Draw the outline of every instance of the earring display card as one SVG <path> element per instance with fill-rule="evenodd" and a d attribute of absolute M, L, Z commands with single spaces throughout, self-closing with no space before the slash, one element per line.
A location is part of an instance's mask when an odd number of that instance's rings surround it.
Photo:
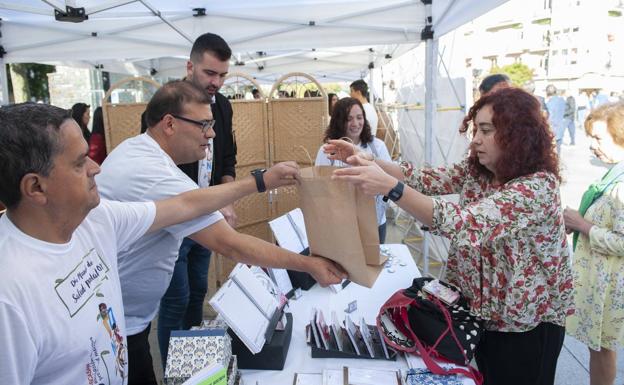
<path fill-rule="evenodd" d="M 360 325 L 360 330 L 362 337 L 363 340 L 367 350 L 371 357 L 371 358 L 375 358 L 375 353 L 373 349 L 373 344 L 370 330 L 364 319 L 365 318 L 361 318 Z"/>
<path fill-rule="evenodd" d="M 313 308 L 312 311 L 310 321 L 310 328 L 312 332 L 312 336 L 314 340 L 314 344 L 315 344 L 317 348 L 322 348 L 321 341 L 319 334 L 316 324 L 316 312 L 317 312 L 316 308 Z"/>
<path fill-rule="evenodd" d="M 381 340 L 379 331 L 375 325 L 368 325 L 362 320 L 361 326 L 356 325 L 347 315 L 345 321 L 345 327 L 341 327 L 334 312 L 332 315 L 332 321 L 330 327 L 325 326 L 330 332 L 325 336 L 327 340 L 327 346 L 322 342 L 323 334 L 318 329 L 322 328 L 319 324 L 319 312 L 315 311 L 316 316 L 306 328 L 307 341 L 311 348 L 311 352 L 312 358 L 355 358 L 396 360 L 397 353 L 383 344 L 383 340 Z"/>
<path fill-rule="evenodd" d="M 325 321 L 324 316 L 322 310 L 318 309 L 316 315 L 316 323 L 318 328 L 318 332 L 322 342 L 326 350 L 333 349 L 337 349 L 337 343 L 332 337 L 330 330 Z"/>
<path fill-rule="evenodd" d="M 332 311 L 331 315 L 332 319 L 331 327 L 334 338 L 340 351 L 344 351 L 346 349 L 344 348 L 345 344 L 344 337 L 342 333 L 342 328 L 339 323 L 337 317 L 336 312 Z"/>
<path fill-rule="evenodd" d="M 345 320 L 345 324 L 347 332 L 357 354 L 363 356 L 367 354 L 367 350 L 360 331 L 358 326 L 352 321 L 349 315 L 346 315 Z"/>

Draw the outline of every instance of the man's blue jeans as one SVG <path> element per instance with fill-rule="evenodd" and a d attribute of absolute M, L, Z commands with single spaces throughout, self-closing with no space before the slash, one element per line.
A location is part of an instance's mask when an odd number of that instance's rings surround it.
<path fill-rule="evenodd" d="M 163 368 L 165 368 L 170 334 L 172 330 L 186 330 L 201 323 L 203 316 L 203 304 L 207 289 L 208 270 L 210 261 L 211 251 L 203 247 L 189 238 L 185 238 L 181 245 L 169 287 L 161 300 L 158 321 L 158 338 Z"/>

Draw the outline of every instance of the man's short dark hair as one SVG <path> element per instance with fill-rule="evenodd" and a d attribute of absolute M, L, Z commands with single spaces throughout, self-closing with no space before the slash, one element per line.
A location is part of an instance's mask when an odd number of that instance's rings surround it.
<path fill-rule="evenodd" d="M 226 41 L 218 35 L 211 33 L 206 33 L 199 36 L 195 41 L 191 49 L 190 58 L 192 62 L 196 63 L 200 61 L 204 53 L 208 52 L 216 56 L 221 61 L 226 61 L 231 58 L 232 52 Z"/>
<path fill-rule="evenodd" d="M 479 86 L 479 93 L 484 94 L 490 92 L 494 86 L 498 84 L 503 82 L 508 83 L 512 83 L 508 75 L 500 73 L 496 73 L 498 74 L 493 74 L 489 75 L 483 79 Z"/>
<path fill-rule="evenodd" d="M 211 98 L 203 89 L 191 82 L 182 80 L 175 80 L 167 83 L 158 89 L 148 104 L 145 113 L 145 119 L 148 127 L 153 127 L 167 114 L 180 114 L 184 111 L 184 106 L 190 103 L 209 104 L 212 102 Z"/>
<path fill-rule="evenodd" d="M 368 86 L 367 84 L 364 80 L 360 79 L 355 81 L 350 84 L 350 88 L 356 91 L 359 91 L 364 97 L 368 98 Z"/>
<path fill-rule="evenodd" d="M 51 105 L 30 103 L 23 103 L 1 107 L 0 110 L 0 201 L 9 209 L 15 208 L 21 200 L 20 182 L 27 173 L 36 173 L 46 176 L 51 172 L 54 162 L 54 157 L 62 151 L 62 144 L 60 138 L 60 127 L 66 120 L 71 119 L 71 110 L 62 109 Z"/>

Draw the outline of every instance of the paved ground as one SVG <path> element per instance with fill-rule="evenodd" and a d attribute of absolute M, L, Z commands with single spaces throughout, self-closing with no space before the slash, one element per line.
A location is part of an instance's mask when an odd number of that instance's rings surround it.
<path fill-rule="evenodd" d="M 561 188 L 563 204 L 574 208 L 578 207 L 582 195 L 589 184 L 602 176 L 607 170 L 606 166 L 596 159 L 589 150 L 589 141 L 581 130 L 576 131 L 576 145 L 562 145 L 562 163 L 564 182 Z M 587 349 L 581 342 L 567 336 L 558 363 L 555 385 L 589 385 L 589 354 Z M 155 329 L 150 336 L 150 343 L 152 347 L 152 354 L 154 359 L 157 378 L 162 378 L 162 370 L 159 363 L 158 345 L 155 336 Z M 615 384 L 624 385 L 624 348 L 618 352 L 618 373 Z M 399 232 L 390 225 L 388 233 L 388 243 L 400 242 Z M 569 143 L 569 139 L 566 135 L 565 143 Z M 151 325 L 155 327 L 155 321 Z"/>

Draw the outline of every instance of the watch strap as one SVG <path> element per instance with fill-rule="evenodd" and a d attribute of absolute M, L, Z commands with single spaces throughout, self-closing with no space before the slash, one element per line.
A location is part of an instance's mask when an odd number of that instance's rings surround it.
<path fill-rule="evenodd" d="M 397 202 L 402 197 L 404 190 L 404 183 L 400 181 L 398 181 L 396 186 L 391 189 L 389 193 L 385 196 L 384 195 L 383 201 L 387 202 L 388 199 L 392 200 L 393 202 Z"/>
<path fill-rule="evenodd" d="M 251 173 L 255 179 L 257 190 L 260 194 L 261 193 L 266 191 L 266 186 L 264 180 L 263 175 L 266 171 L 266 169 L 255 169 L 251 171 Z"/>

